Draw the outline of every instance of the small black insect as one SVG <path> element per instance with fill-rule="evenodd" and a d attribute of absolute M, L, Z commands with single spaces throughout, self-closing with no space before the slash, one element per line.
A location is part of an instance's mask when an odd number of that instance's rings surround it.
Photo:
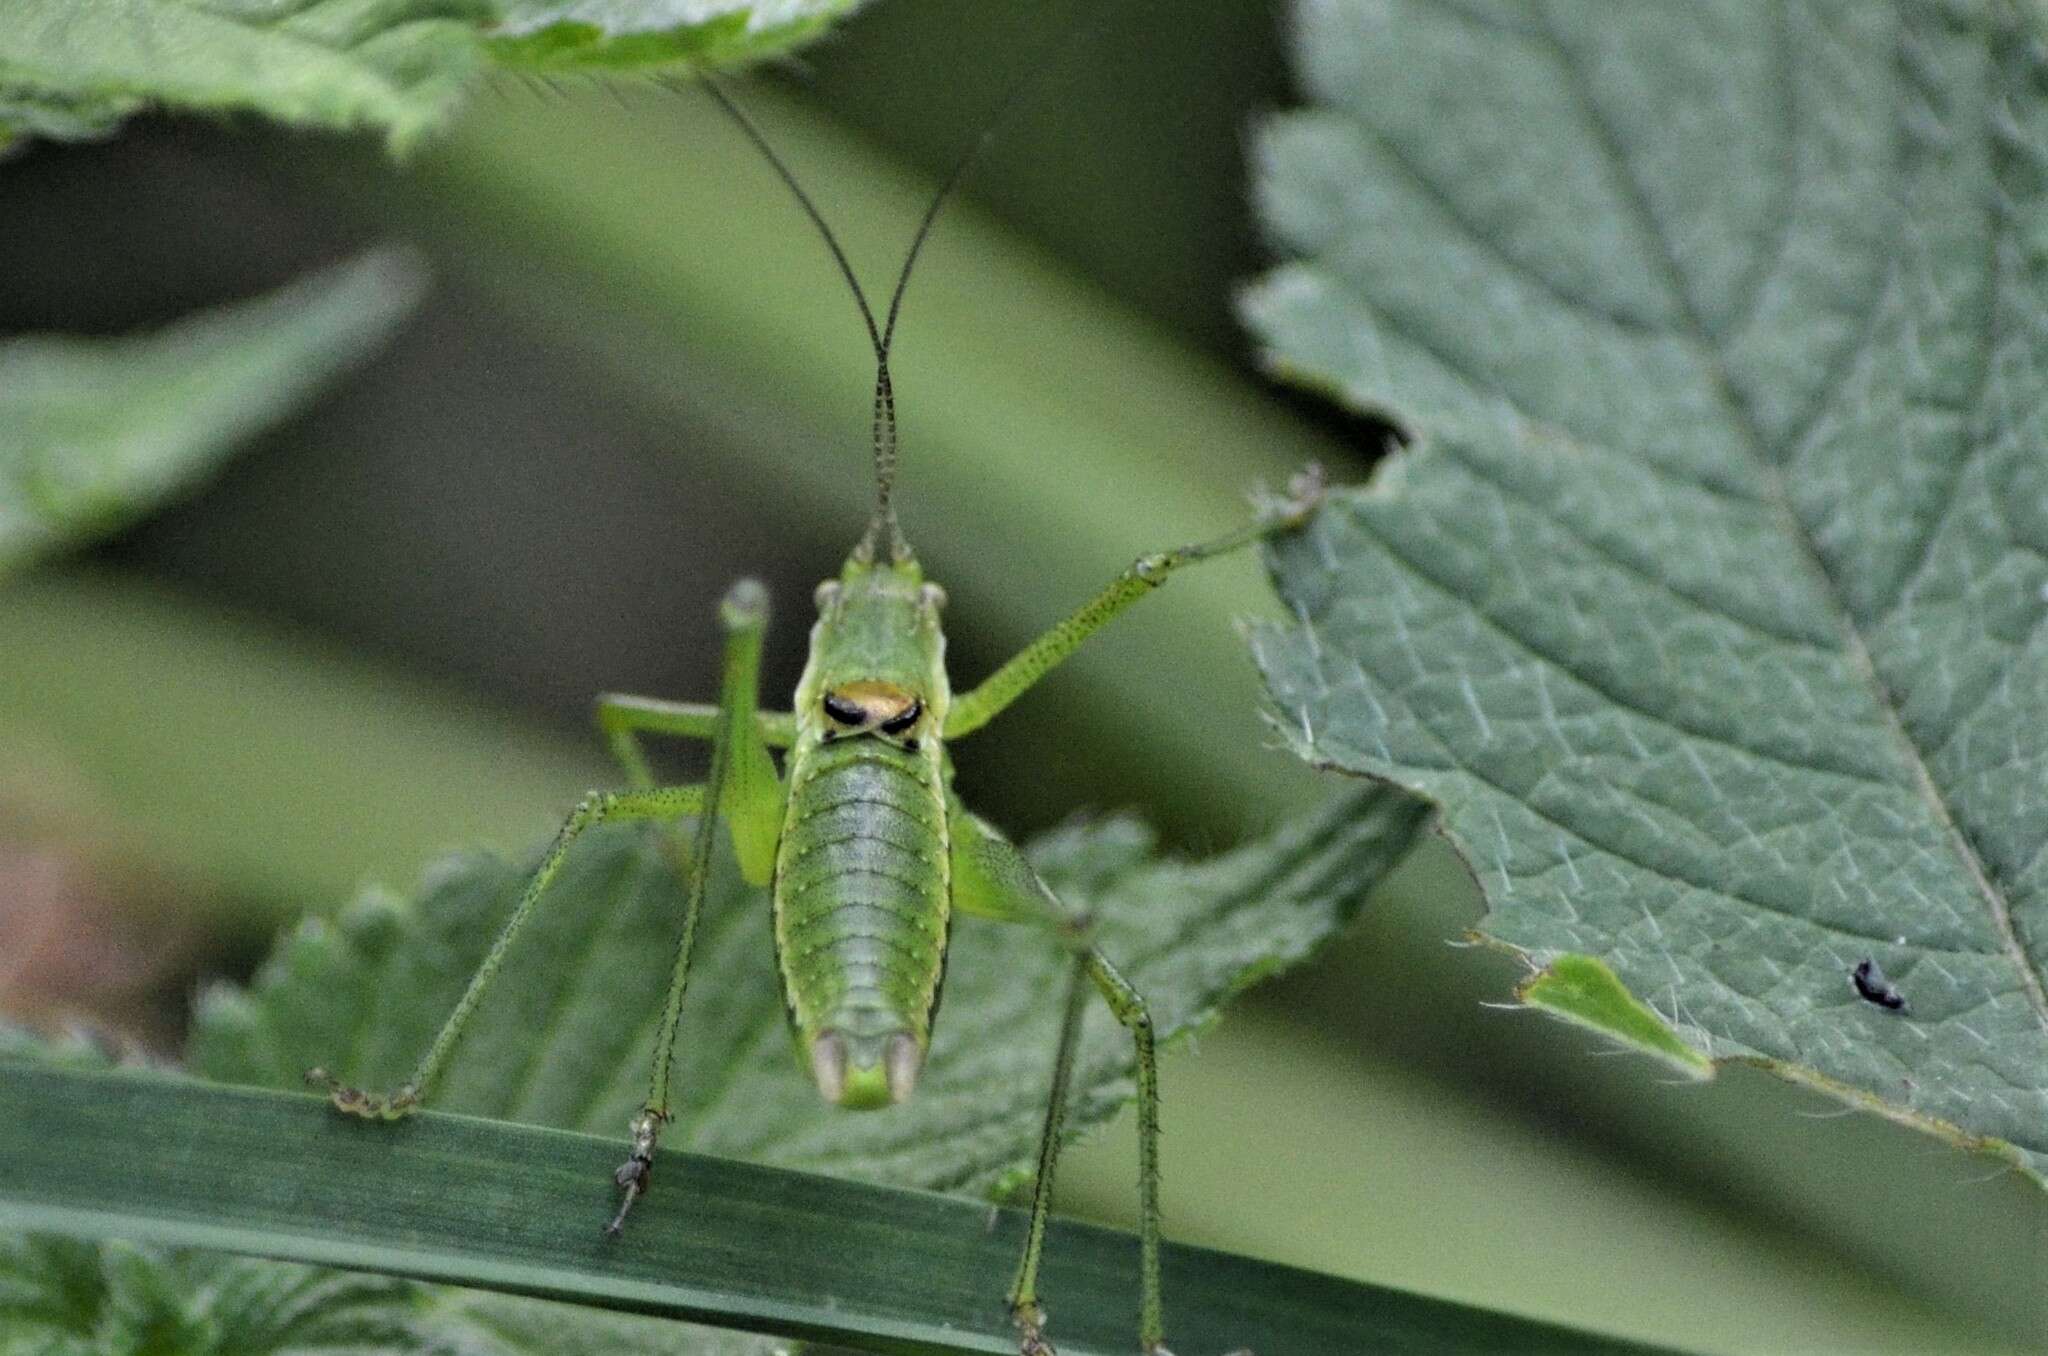
<path fill-rule="evenodd" d="M 1874 960 L 1865 957 L 1851 971 L 1852 984 L 1859 996 L 1869 1002 L 1894 1011 L 1907 1012 L 1906 999 L 1887 978 Z"/>

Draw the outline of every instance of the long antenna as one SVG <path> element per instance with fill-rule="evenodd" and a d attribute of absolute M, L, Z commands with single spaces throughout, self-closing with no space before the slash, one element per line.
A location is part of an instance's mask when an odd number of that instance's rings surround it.
<path fill-rule="evenodd" d="M 1081 31 L 1076 25 L 1047 39 L 1005 94 L 1000 104 L 973 144 L 960 156 L 930 201 L 909 246 L 892 293 L 879 344 L 886 361 L 902 303 L 914 266 L 943 206 L 1016 109 L 1038 74 L 1048 65 L 1058 48 Z"/>
<path fill-rule="evenodd" d="M 900 530 L 893 504 L 893 486 L 898 463 L 898 434 L 889 358 L 901 308 L 912 273 L 942 209 L 1020 103 L 1035 79 L 1062 45 L 1093 24 L 1082 21 L 1068 26 L 1046 41 L 1010 87 L 977 139 L 957 160 L 930 200 L 910 243 L 892 291 L 885 321 L 880 324 L 836 235 L 794 175 L 758 129 L 710 72 L 700 76 L 705 88 L 775 170 L 819 232 L 853 294 L 869 336 L 877 364 L 873 413 L 873 462 L 876 491 L 876 510 L 856 552 L 868 560 L 884 548 L 892 560 L 908 559 L 912 553 Z M 1092 10 L 1096 20 L 1104 10 L 1099 7 Z"/>
<path fill-rule="evenodd" d="M 819 232 L 855 298 L 878 361 L 886 361 L 886 348 L 864 291 L 836 235 L 804 189 L 761 132 L 723 88 L 715 76 L 705 71 L 699 78 L 705 89 L 768 162 L 790 191 Z"/>

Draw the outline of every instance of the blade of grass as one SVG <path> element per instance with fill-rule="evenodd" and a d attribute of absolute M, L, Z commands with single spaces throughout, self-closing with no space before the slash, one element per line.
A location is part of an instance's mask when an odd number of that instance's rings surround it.
<path fill-rule="evenodd" d="M 342 1120 L 313 1097 L 209 1086 L 154 1072 L 89 1072 L 0 1063 L 0 1226 L 120 1236 L 386 1272 L 894 1352 L 954 1353 L 1015 1351 L 1002 1302 L 1024 1216 L 962 1200 L 677 1153 L 662 1154 L 656 1191 L 618 1241 L 602 1237 L 619 1145 L 606 1139 L 432 1113 L 389 1127 Z M 1553 1326 L 1206 1250 L 1172 1247 L 1165 1262 L 1175 1325 L 1192 1351 L 1248 1344 L 1266 1356 L 1335 1351 L 1616 1351 L 1645 1349 Z M 1055 1226 L 1043 1284 L 1067 1356 L 1128 1351 L 1136 1296 L 1136 1247 L 1129 1235 L 1064 1222 Z"/>

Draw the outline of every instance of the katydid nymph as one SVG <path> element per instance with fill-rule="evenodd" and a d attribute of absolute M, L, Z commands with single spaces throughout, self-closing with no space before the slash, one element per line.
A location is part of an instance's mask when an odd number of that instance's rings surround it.
<path fill-rule="evenodd" d="M 1032 927 L 1074 958 L 1062 1006 L 1024 1249 L 1007 1297 L 1022 1356 L 1052 1356 L 1037 1284 L 1068 1091 L 1087 993 L 1096 991 L 1133 1038 L 1138 1102 L 1141 1283 L 1138 1343 L 1147 1356 L 1165 1356 L 1161 1289 L 1157 1068 L 1147 1003 L 1094 942 L 1089 919 L 1063 905 L 1008 839 L 966 807 L 954 790 L 950 746 L 999 714 L 1090 636 L 1185 565 L 1238 549 L 1302 521 L 1320 492 L 1313 470 L 1245 525 L 1215 540 L 1143 557 L 973 688 L 955 694 L 945 666 L 944 591 L 927 577 L 899 526 L 893 499 L 898 437 L 889 356 L 906 288 L 938 213 L 989 136 L 986 132 L 929 201 L 898 273 L 886 312 L 878 318 L 837 239 L 795 177 L 730 96 L 708 78 L 703 85 L 795 195 L 851 291 L 876 359 L 872 414 L 873 512 L 838 575 L 818 585 L 807 660 L 790 711 L 760 709 L 757 676 L 768 612 L 767 590 L 749 578 L 731 587 L 720 608 L 725 650 L 716 705 L 607 694 L 598 700 L 599 723 L 630 787 L 586 795 L 562 826 L 476 973 L 409 1079 L 387 1095 L 362 1091 L 316 1068 L 308 1073 L 341 1112 L 376 1120 L 400 1119 L 427 1100 L 468 1019 L 580 835 L 602 822 L 695 820 L 679 866 L 685 878 L 677 947 L 645 1102 L 630 1122 L 631 1152 L 615 1174 L 620 1200 L 606 1230 L 615 1235 L 649 1187 L 659 1138 L 672 1113 L 671 1062 L 718 823 L 726 824 L 741 876 L 770 893 L 777 968 L 800 1057 L 826 1102 L 848 1109 L 882 1109 L 912 1097 L 929 1045 L 955 912 Z M 648 735 L 709 742 L 710 769 L 701 785 L 658 785 L 640 741 Z"/>

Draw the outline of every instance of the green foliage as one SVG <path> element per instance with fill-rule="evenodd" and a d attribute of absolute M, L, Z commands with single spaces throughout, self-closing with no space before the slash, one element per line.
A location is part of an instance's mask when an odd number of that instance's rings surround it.
<path fill-rule="evenodd" d="M 164 1351 L 196 1356 L 272 1356 L 317 1350 L 399 1348 L 423 1351 L 413 1325 L 421 1289 L 407 1282 L 194 1252 L 171 1253 L 129 1244 L 40 1237 L 0 1242 L 0 1353 L 11 1356 L 140 1356 Z"/>
<path fill-rule="evenodd" d="M 323 0 L 287 7 L 250 0 L 208 5 L 191 0 L 19 0 L 12 8 L 7 46 L 0 56 L 0 143 L 8 133 L 54 135 L 100 132 L 149 104 L 191 111 L 250 111 L 289 124 L 332 129 L 379 128 L 400 148 L 442 121 L 482 64 L 476 27 L 492 16 L 486 0 L 412 0 L 369 6 L 357 0 Z"/>
<path fill-rule="evenodd" d="M 2006 3 L 1468 8 L 1347 1 L 1303 8 L 1297 53 L 1316 106 L 1275 121 L 1260 140 L 1261 211 L 1292 256 L 1245 300 L 1274 368 L 1409 428 L 1416 443 L 1278 554 L 1276 576 L 1299 621 L 1253 636 L 1285 732 L 1305 759 L 1408 786 L 1432 798 L 1489 898 L 1483 932 L 1544 966 L 1571 952 L 1596 957 L 1701 1056 L 1754 1061 L 1960 1141 L 1994 1145 L 2038 1177 L 2048 1166 L 2048 630 L 2048 384 L 2038 357 L 2048 339 L 2048 58 Z M 1910 1015 L 1859 999 L 1849 971 L 1867 956 L 1900 985 Z M 1643 1044 L 1639 1029 L 1579 1004 L 1575 1015 Z"/>
<path fill-rule="evenodd" d="M 49 1235 L 0 1240 L 0 1356 L 297 1356 L 334 1351 L 451 1356 L 757 1356 L 778 1349 L 754 1337 L 653 1318 L 296 1264 L 120 1242 L 95 1243 Z"/>
<path fill-rule="evenodd" d="M 721 869 L 708 896 L 677 1054 L 678 1116 L 667 1142 L 697 1150 L 934 1189 L 982 1191 L 1026 1167 L 1036 1147 L 1069 961 L 1033 932 L 969 918 L 956 919 L 935 1042 L 914 1099 L 882 1114 L 852 1115 L 822 1102 L 792 1047 L 770 940 L 766 895 Z M 580 842 L 480 1009 L 431 1104 L 452 1110 L 619 1137 L 647 1095 L 648 1070 L 681 911 L 674 874 L 648 832 L 625 827 L 595 831 Z M 1413 838 L 1421 808 L 1364 791 L 1349 793 L 1272 839 L 1197 865 L 1155 858 L 1147 833 L 1126 819 L 1062 831 L 1039 841 L 1033 857 L 1062 899 L 1097 916 L 1103 947 L 1147 997 L 1163 1041 L 1199 1029 L 1242 986 L 1302 958 L 1348 920 Z M 311 921 L 286 940 L 251 992 L 216 988 L 203 1000 L 189 1057 L 195 1070 L 228 1081 L 297 1088 L 304 1069 L 322 1064 L 354 1083 L 391 1087 L 406 1077 L 473 972 L 525 881 L 527 868 L 475 853 L 443 864 L 411 907 L 373 893 L 334 922 Z M 1106 1120 L 1131 1096 L 1129 1036 L 1098 1003 L 1090 1013 L 1077 1065 L 1069 1126 L 1077 1133 Z"/>
<path fill-rule="evenodd" d="M 1656 1011 L 1630 993 L 1610 968 L 1594 957 L 1568 954 L 1557 957 L 1518 989 L 1518 995 L 1525 1003 L 1621 1040 L 1643 1052 L 1656 1055 L 1690 1078 L 1712 1077 L 1714 1065 L 1688 1045 Z"/>
<path fill-rule="evenodd" d="M 0 64 L 0 146 L 12 136 L 78 137 L 105 133 L 126 116 L 150 105 L 193 111 L 248 111 L 290 125 L 338 130 L 381 129 L 394 150 L 403 150 L 444 122 L 493 58 L 517 67 L 564 70 L 635 65 L 712 66 L 777 54 L 812 36 L 858 0 L 389 0 L 314 0 L 285 7 L 262 0 L 15 0 Z"/>
<path fill-rule="evenodd" d="M 422 285 L 417 270 L 404 255 L 373 254 L 261 297 L 185 319 L 154 334 L 113 340 L 36 336 L 0 342 L 0 577 L 48 554 L 111 534 L 206 476 L 243 440 L 300 405 L 312 392 L 372 351 L 416 300 Z"/>
<path fill-rule="evenodd" d="M 1040 1121 L 1066 961 L 1031 933 L 960 921 L 947 978 L 949 1002 L 918 1097 L 885 1115 L 858 1116 L 825 1106 L 792 1056 L 767 934 L 765 897 L 722 869 L 712 893 L 677 1064 L 686 1103 L 671 1143 L 906 1183 L 957 1189 L 988 1188 L 1029 1161 Z M 639 1106 L 680 909 L 672 870 L 653 835 L 626 827 L 586 837 L 481 1009 L 436 1101 L 449 1108 L 600 1132 L 614 1158 L 625 1119 Z M 1305 955 L 1351 916 L 1419 827 L 1420 807 L 1360 791 L 1337 798 L 1321 815 L 1266 842 L 1197 866 L 1156 859 L 1146 832 L 1124 819 L 1050 835 L 1034 854 L 1056 889 L 1101 917 L 1105 943 L 1150 995 L 1165 1039 L 1213 1021 L 1218 1004 L 1242 986 Z M 310 922 L 284 942 L 251 994 L 221 987 L 206 996 L 189 1051 L 193 1068 L 218 1078 L 296 1088 L 305 1067 L 328 1062 L 368 1081 L 402 1079 L 452 1004 L 525 880 L 525 870 L 481 853 L 444 863 L 412 908 L 373 893 L 333 923 Z M 378 1330 L 377 1342 L 402 1351 L 441 1350 L 449 1322 L 474 1323 L 474 1299 L 389 1282 L 368 1290 L 322 1272 L 115 1248 L 30 1242 L 16 1248 L 15 1302 L 53 1334 L 96 1333 L 109 1351 L 146 1350 L 129 1332 L 178 1329 L 196 1351 L 292 1351 L 301 1331 Z M 1128 1039 L 1105 1012 L 1093 1013 L 1076 1077 L 1073 1128 L 1105 1121 L 1130 1095 Z M 592 1239 L 605 1210 L 606 1172 L 596 1169 L 552 1207 L 571 1215 L 588 1203 Z M 531 1315 L 495 1330 L 503 1345 L 471 1344 L 482 1351 L 576 1350 L 530 1343 Z M 753 1351 L 738 1338 L 687 1333 L 651 1350 Z M 428 1271 L 503 1284 L 498 1264 L 481 1255 Z M 622 1320 L 602 1320 L 587 1332 L 565 1317 L 557 1325 L 594 1351 Z M 381 1152 L 377 1129 L 337 1121 L 354 1151 Z M 387 1173 L 338 1167 L 335 1147 L 311 1154 L 337 1176 L 386 1178 Z M 452 1186 L 432 1209 L 459 1217 L 470 1195 Z M 389 1244 L 380 1233 L 357 1244 L 389 1264 Z M 306 1296 L 286 1325 L 272 1296 Z M 268 1234 L 239 1241 L 258 1252 L 286 1247 Z M 352 1234 L 339 1216 L 324 1231 L 332 1241 Z M 175 1120 L 158 1115 L 156 1130 L 177 1140 Z M 664 1177 L 694 1178 L 674 1161 Z M 699 1244 L 719 1252 L 715 1228 Z"/>

